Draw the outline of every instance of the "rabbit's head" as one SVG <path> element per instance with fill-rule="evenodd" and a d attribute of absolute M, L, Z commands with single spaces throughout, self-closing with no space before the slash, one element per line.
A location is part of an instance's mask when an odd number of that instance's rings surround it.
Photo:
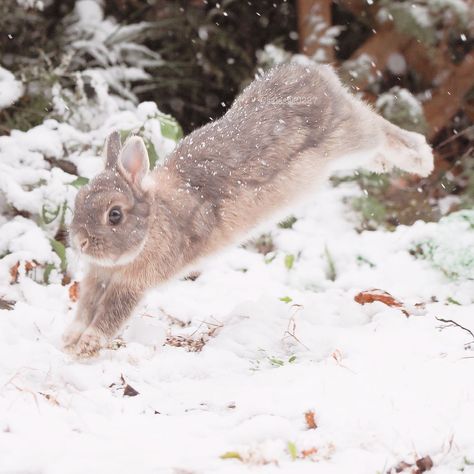
<path fill-rule="evenodd" d="M 145 182 L 149 169 L 149 159 L 143 140 L 135 135 L 129 138 L 122 148 L 119 132 L 114 132 L 107 138 L 104 151 L 106 169 L 80 190 L 76 197 L 74 214 L 70 231 L 72 245 L 91 262 L 101 266 L 109 266 L 124 265 L 134 260 L 143 249 L 148 233 L 152 196 L 146 188 Z"/>

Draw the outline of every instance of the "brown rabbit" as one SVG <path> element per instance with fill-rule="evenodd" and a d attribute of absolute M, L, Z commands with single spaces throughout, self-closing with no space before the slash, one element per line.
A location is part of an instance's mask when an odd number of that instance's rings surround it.
<path fill-rule="evenodd" d="M 331 67 L 291 64 L 274 68 L 248 86 L 222 118 L 195 131 L 179 143 L 165 165 L 149 173 L 149 161 L 143 141 L 137 136 L 129 138 L 122 148 L 118 132 L 112 133 L 106 141 L 106 169 L 78 192 L 71 230 L 72 243 L 90 263 L 88 273 L 81 285 L 81 294 L 76 318 L 63 336 L 66 348 L 81 357 L 93 356 L 116 333 L 131 314 L 146 290 L 171 278 L 197 260 L 242 237 L 257 224 L 314 189 L 334 168 L 363 166 L 374 171 L 387 171 L 395 167 L 424 176 L 431 172 L 433 164 L 432 153 L 423 136 L 400 129 L 379 116 L 345 89 Z"/>

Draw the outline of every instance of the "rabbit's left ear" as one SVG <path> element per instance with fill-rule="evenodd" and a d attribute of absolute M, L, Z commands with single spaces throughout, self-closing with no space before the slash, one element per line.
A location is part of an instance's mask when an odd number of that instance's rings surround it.
<path fill-rule="evenodd" d="M 143 139 L 137 136 L 131 136 L 125 143 L 124 147 L 120 153 L 118 162 L 124 173 L 127 179 L 129 179 L 133 184 L 140 185 L 147 174 L 149 170 L 149 158 Z"/>
<path fill-rule="evenodd" d="M 120 152 L 121 146 L 121 142 L 120 135 L 118 131 L 113 131 L 107 138 L 105 144 L 103 153 L 105 158 L 106 168 L 111 168 L 115 166 Z"/>

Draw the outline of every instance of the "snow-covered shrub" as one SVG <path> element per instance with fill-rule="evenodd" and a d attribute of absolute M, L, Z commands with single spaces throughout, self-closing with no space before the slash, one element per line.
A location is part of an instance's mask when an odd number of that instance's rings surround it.
<path fill-rule="evenodd" d="M 452 278 L 474 279 L 474 210 L 464 210 L 452 214 L 443 218 L 436 224 L 430 224 L 430 229 L 429 236 L 421 241 L 416 243 L 413 251 L 414 255 L 429 261 L 436 267 L 443 271 L 446 275 Z"/>
<path fill-rule="evenodd" d="M 424 117 L 422 104 L 411 92 L 398 86 L 395 86 L 385 93 L 380 95 L 375 104 L 378 111 L 386 118 L 393 123 L 400 126 L 405 129 L 422 133 L 426 130 L 426 122 Z"/>
<path fill-rule="evenodd" d="M 434 45 L 445 34 L 443 30 L 447 27 L 453 32 L 455 31 L 459 32 L 463 31 L 467 28 L 470 15 L 469 6 L 468 2 L 460 0 L 415 0 L 396 2 L 389 0 L 381 0 L 382 7 L 378 15 L 380 20 L 392 20 L 398 30 L 423 42 L 429 45 Z"/>
<path fill-rule="evenodd" d="M 0 46 L 5 50 L 1 60 L 11 73 L 0 69 L 0 80 L 3 85 L 7 73 L 16 75 L 16 83 L 12 82 L 13 78 L 8 76 L 10 88 L 8 100 L 4 97 L 6 89 L 1 93 L 0 101 L 8 106 L 24 94 L 23 100 L 13 112 L 6 111 L 3 118 L 7 128 L 19 128 L 25 130 L 42 122 L 45 117 L 67 120 L 83 130 L 95 127 L 97 123 L 90 119 L 97 115 L 96 110 L 91 110 L 88 116 L 78 116 L 77 109 L 82 105 L 88 105 L 89 109 L 104 109 L 114 112 L 125 107 L 126 102 L 136 105 L 139 101 L 133 85 L 146 83 L 152 77 L 146 70 L 163 64 L 161 56 L 143 45 L 150 23 L 140 22 L 128 25 L 121 25 L 112 17 L 105 18 L 102 3 L 98 0 L 76 0 L 69 10 L 65 10 L 53 26 L 48 17 L 50 11 L 44 6 L 34 11 L 29 2 L 18 4 L 13 0 L 8 0 L 0 8 L 5 9 L 9 6 L 11 11 L 0 19 L 0 27 L 11 32 L 8 40 L 1 40 Z M 32 29 L 33 42 L 22 29 Z M 26 25 L 19 26 L 22 12 L 26 19 Z M 52 41 L 48 36 L 49 29 L 55 32 Z M 117 97 L 110 101 L 109 92 Z M 11 90 L 12 84 L 17 84 L 15 91 Z M 38 57 L 37 49 L 42 52 Z"/>
<path fill-rule="evenodd" d="M 356 58 L 348 60 L 344 62 L 340 70 L 341 79 L 347 84 L 354 87 L 357 91 L 360 85 L 363 87 L 366 84 L 371 84 L 377 79 L 377 70 L 373 58 L 365 53 Z"/>
<path fill-rule="evenodd" d="M 261 50 L 257 51 L 257 62 L 258 66 L 265 70 L 277 65 L 288 62 L 291 58 L 291 53 L 273 44 L 268 44 Z"/>

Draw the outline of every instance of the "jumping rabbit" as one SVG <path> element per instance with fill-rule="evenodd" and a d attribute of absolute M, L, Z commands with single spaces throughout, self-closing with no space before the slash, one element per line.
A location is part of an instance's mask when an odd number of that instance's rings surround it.
<path fill-rule="evenodd" d="M 432 152 L 422 135 L 403 130 L 385 120 L 348 92 L 330 66 L 288 64 L 274 68 L 253 81 L 241 94 L 223 117 L 202 127 L 180 141 L 164 165 L 150 172 L 147 151 L 141 138 L 132 135 L 122 147 L 117 131 L 108 136 L 105 147 L 105 169 L 77 194 L 70 232 L 73 244 L 90 265 L 82 284 L 76 317 L 64 335 L 65 348 L 81 358 L 95 355 L 120 329 L 147 290 L 169 279 L 198 260 L 241 238 L 260 222 L 312 191 L 337 167 L 362 167 L 378 172 L 388 171 L 395 167 L 423 176 L 429 175 L 433 166 Z"/>

